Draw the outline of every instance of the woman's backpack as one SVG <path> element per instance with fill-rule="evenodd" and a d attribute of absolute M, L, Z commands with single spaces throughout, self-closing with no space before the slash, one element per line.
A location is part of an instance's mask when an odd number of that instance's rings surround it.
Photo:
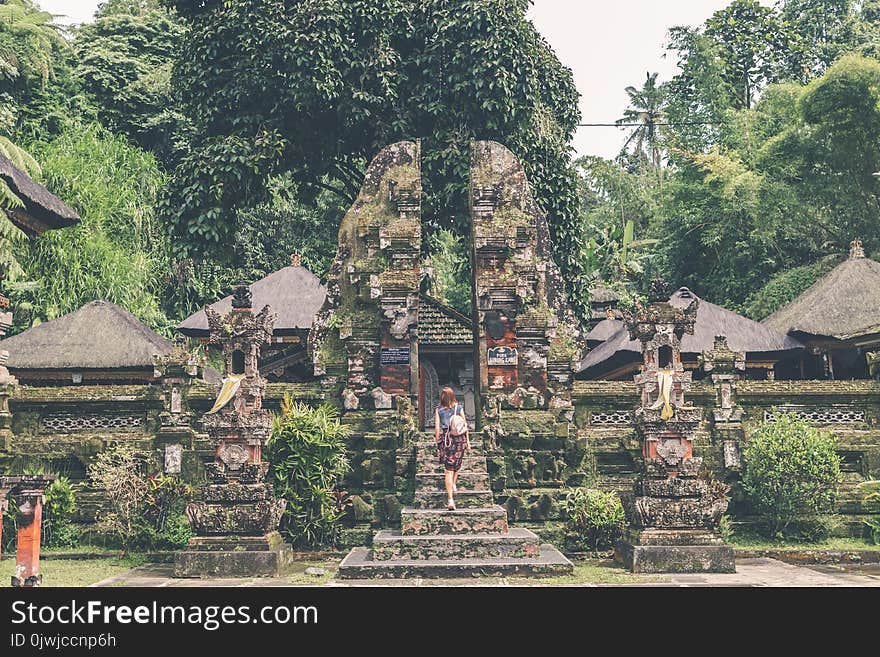
<path fill-rule="evenodd" d="M 467 420 L 457 413 L 450 418 L 449 425 L 449 431 L 450 435 L 458 437 L 467 433 L 468 429 Z"/>

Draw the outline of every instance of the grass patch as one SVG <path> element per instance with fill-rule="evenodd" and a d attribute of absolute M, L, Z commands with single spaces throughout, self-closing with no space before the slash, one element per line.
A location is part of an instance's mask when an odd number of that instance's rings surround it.
<path fill-rule="evenodd" d="M 144 557 L 140 555 L 132 555 L 124 558 L 79 559 L 75 560 L 57 559 L 40 560 L 40 571 L 43 576 L 43 587 L 84 587 L 124 572 L 143 563 Z M 0 564 L 0 584 L 7 586 L 15 571 L 15 559 L 4 559 Z"/>
<path fill-rule="evenodd" d="M 591 559 L 574 562 L 574 571 L 572 575 L 541 578 L 508 578 L 509 583 L 517 585 L 552 586 L 572 586 L 596 584 L 640 584 L 650 582 L 666 582 L 670 581 L 668 577 L 659 576 L 635 575 L 610 559 Z"/>
<path fill-rule="evenodd" d="M 805 550 L 861 550 L 880 551 L 880 545 L 875 545 L 861 538 L 845 537 L 832 537 L 818 542 L 800 542 L 773 540 L 753 535 L 734 535 L 729 541 L 735 548 L 755 550 L 788 550 L 792 551 Z"/>

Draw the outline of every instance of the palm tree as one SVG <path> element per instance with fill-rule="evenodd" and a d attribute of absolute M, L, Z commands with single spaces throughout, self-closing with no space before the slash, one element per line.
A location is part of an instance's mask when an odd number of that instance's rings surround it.
<path fill-rule="evenodd" d="M 640 89 L 630 86 L 625 89 L 629 97 L 629 107 L 615 123 L 622 125 L 626 124 L 634 127 L 621 152 L 621 158 L 631 153 L 644 161 L 650 162 L 655 171 L 659 172 L 662 165 L 662 152 L 660 146 L 660 124 L 664 118 L 663 109 L 665 97 L 663 88 L 657 84 L 658 73 L 648 73 L 644 86 Z"/>
<path fill-rule="evenodd" d="M 53 23 L 55 16 L 41 10 L 30 0 L 1 0 L 0 5 L 0 79 L 5 89 L 12 89 L 15 85 L 35 81 L 40 85 L 45 85 L 53 74 L 53 65 L 59 49 L 67 46 L 59 27 Z M 9 219 L 6 211 L 21 207 L 23 203 L 4 181 L 0 178 L 0 279 L 13 280 L 22 274 L 22 269 L 15 256 L 15 248 L 25 237 Z M 8 109 L 16 104 L 14 98 L 4 90 L 0 95 L 0 102 L 8 107 L 4 121 L 0 121 L 0 154 L 7 158 L 19 169 L 32 176 L 39 176 L 40 168 L 35 160 L 23 149 L 12 141 L 16 112 Z"/>
<path fill-rule="evenodd" d="M 4 77 L 10 80 L 31 78 L 35 76 L 41 78 L 43 85 L 49 80 L 53 71 L 54 58 L 58 48 L 67 47 L 59 25 L 54 24 L 55 16 L 36 7 L 31 0 L 5 0 L 0 6 L 0 78 Z"/>

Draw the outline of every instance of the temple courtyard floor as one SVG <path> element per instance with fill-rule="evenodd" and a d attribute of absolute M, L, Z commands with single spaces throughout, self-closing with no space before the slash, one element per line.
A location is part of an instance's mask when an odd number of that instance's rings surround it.
<path fill-rule="evenodd" d="M 334 573 L 338 560 L 298 564 L 289 576 L 277 578 L 214 579 L 174 579 L 170 564 L 144 564 L 101 580 L 91 585 L 102 587 L 243 587 L 323 586 L 336 587 L 369 586 L 421 587 L 428 586 L 583 586 L 724 587 L 880 587 L 880 564 L 813 565 L 794 565 L 770 558 L 737 559 L 737 574 L 633 575 L 607 561 L 593 560 L 576 562 L 574 575 L 540 579 L 500 578 L 376 580 L 335 580 Z"/>

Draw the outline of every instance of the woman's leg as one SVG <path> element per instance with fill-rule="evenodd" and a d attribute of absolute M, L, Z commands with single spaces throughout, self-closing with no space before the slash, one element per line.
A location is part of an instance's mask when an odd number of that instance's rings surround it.
<path fill-rule="evenodd" d="M 453 487 L 455 472 L 449 469 L 445 469 L 445 486 L 447 494 L 448 503 L 452 503 L 454 498 Z"/>

